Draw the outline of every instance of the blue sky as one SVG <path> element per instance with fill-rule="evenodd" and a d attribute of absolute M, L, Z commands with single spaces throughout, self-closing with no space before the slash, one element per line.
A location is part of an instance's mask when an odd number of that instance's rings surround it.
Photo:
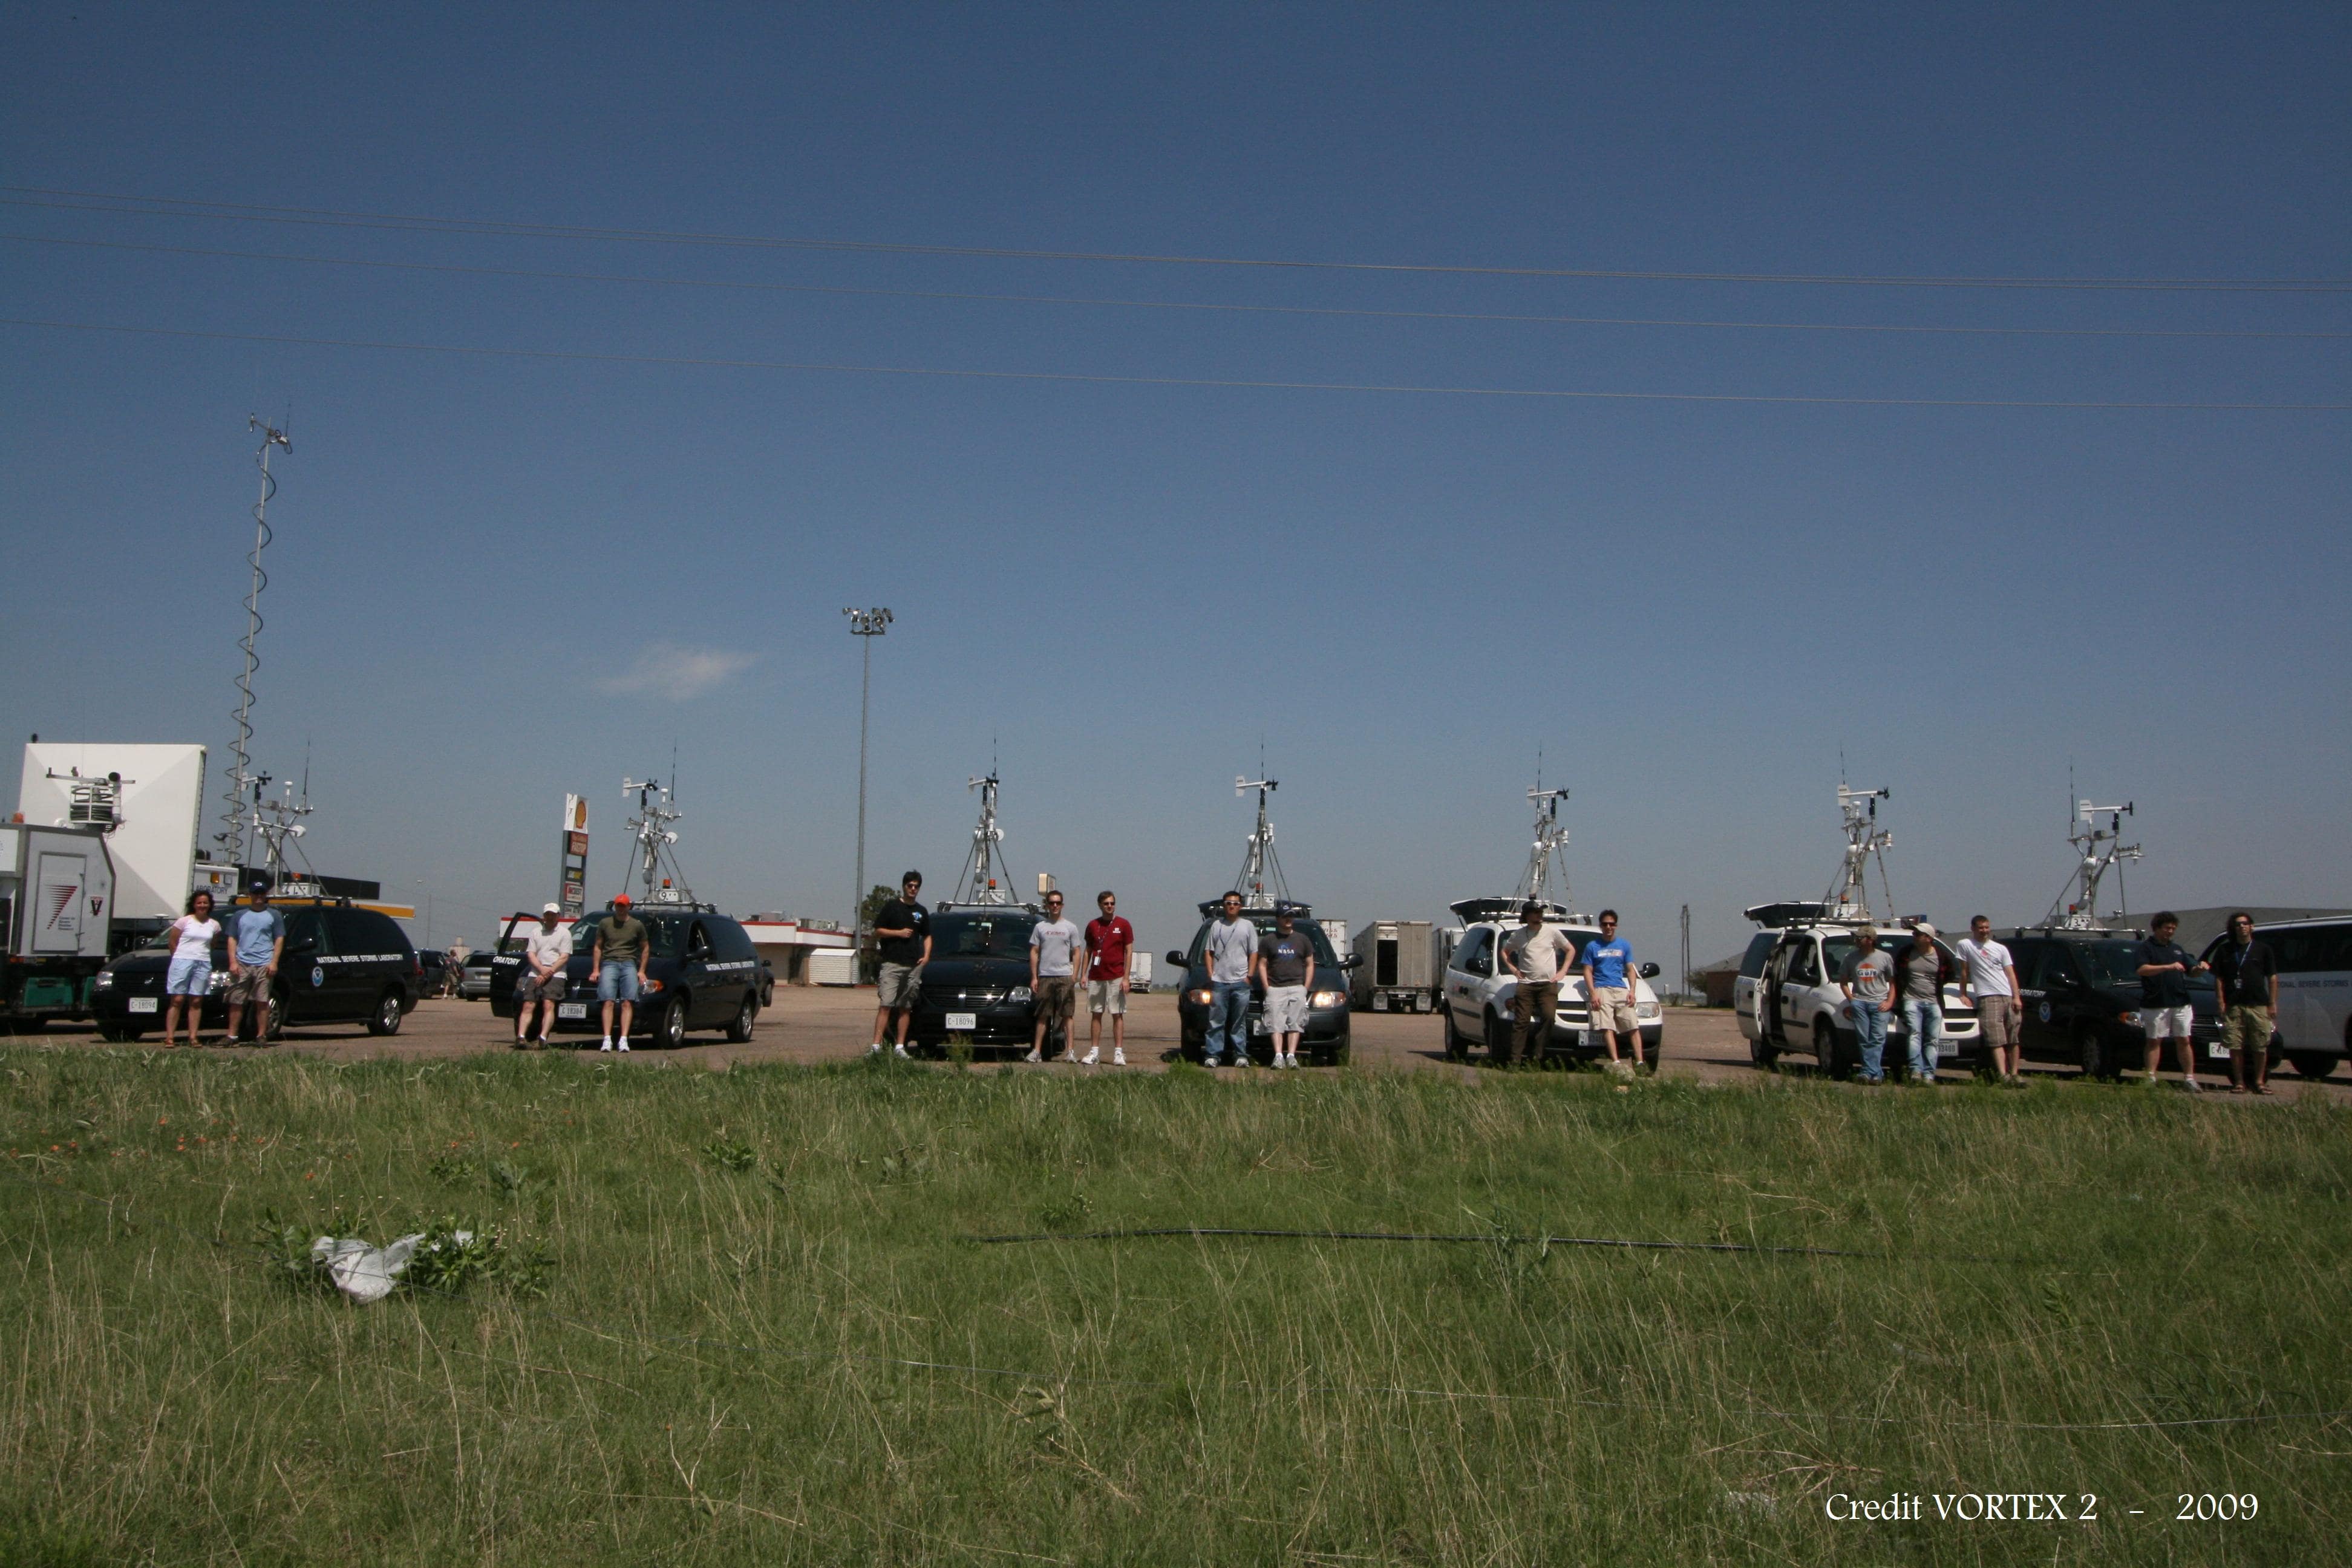
<path fill-rule="evenodd" d="M 2245 280 L 2352 279 L 2352 20 L 2340 7 L 1840 9 L 1733 16 L 1719 7 L 905 7 L 377 11 L 78 5 L 0 19 L 0 258 L 8 318 L 221 336 L 4 326 L 0 733 L 227 744 L 253 481 L 246 415 L 292 413 L 271 551 L 256 754 L 282 772 L 311 747 L 317 865 L 435 893 L 440 940 L 548 892 L 561 795 L 595 800 L 595 892 L 614 890 L 621 777 L 680 764 L 687 870 L 723 905 L 837 916 L 851 896 L 859 651 L 839 608 L 887 604 L 898 620 L 876 649 L 869 879 L 918 864 L 941 889 L 964 852 L 971 776 L 998 757 L 1014 868 L 1120 889 L 1151 948 L 1173 945 L 1238 865 L 1262 741 L 1292 890 L 1359 924 L 1509 885 L 1523 857 L 1535 761 L 1568 788 L 1572 885 L 1664 960 L 1687 901 L 1702 961 L 1738 945 L 1745 903 L 1818 893 L 1834 868 L 1836 779 L 1891 786 L 1895 903 L 1941 918 L 2038 916 L 2063 879 L 2066 786 L 2140 805 L 2134 900 L 2352 903 L 2352 413 L 1930 404 L 2352 404 L 2352 294 L 2337 289 L 1938 287 L 1242 267 L 437 231 L 377 220 L 271 222 L 54 192 L 583 228 L 959 248 L 1757 277 Z M 1170 384 L 1192 381 L 1853 399 L 1845 403 L 1699 402 Z M 627 362 L 632 357 L 1133 378 L 1069 382 Z M 328 345 L 363 342 L 619 356 L 604 361 Z"/>

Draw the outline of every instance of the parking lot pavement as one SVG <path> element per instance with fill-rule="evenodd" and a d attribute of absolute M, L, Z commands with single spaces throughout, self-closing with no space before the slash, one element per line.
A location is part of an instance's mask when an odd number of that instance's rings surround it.
<path fill-rule="evenodd" d="M 875 1005 L 872 988 L 780 986 L 774 1006 L 761 1013 L 753 1041 L 738 1046 L 710 1033 L 688 1037 L 694 1043 L 672 1054 L 638 1047 L 632 1059 L 715 1067 L 735 1061 L 782 1061 L 809 1064 L 856 1058 L 870 1037 Z M 279 1050 L 338 1059 L 439 1058 L 510 1049 L 512 1022 L 492 1016 L 486 1003 L 432 998 L 418 1005 L 396 1037 L 376 1038 L 357 1025 L 291 1031 Z M 1667 1076 L 1706 1081 L 1748 1081 L 1758 1076 L 1728 1010 L 1670 1008 L 1665 1013 L 1662 1071 Z M 1442 1048 L 1442 1021 L 1434 1016 L 1357 1013 L 1351 1020 L 1354 1065 L 1373 1069 L 1444 1071 L 1473 1080 L 1488 1074 L 1483 1066 L 1445 1062 Z M 1163 1056 L 1177 1046 L 1179 1029 L 1174 993 L 1160 992 L 1131 998 L 1128 1025 L 1129 1070 L 1164 1070 Z M 58 1026 L 42 1037 L 111 1049 L 153 1049 L 152 1042 L 105 1047 L 89 1029 Z M 2284 1103 L 2309 1084 L 2289 1069 L 2273 1074 L 2273 1101 Z M 2320 1092 L 2352 1100 L 2352 1077 L 2340 1068 Z M 563 1047 L 595 1048 L 594 1036 L 565 1036 Z M 1074 1037 L 1084 1053 L 1089 1019 L 1081 1012 Z M 2072 1077 L 2071 1068 L 2032 1068 L 2037 1076 Z M 1796 1077 L 1811 1070 L 1800 1058 L 1784 1070 Z"/>

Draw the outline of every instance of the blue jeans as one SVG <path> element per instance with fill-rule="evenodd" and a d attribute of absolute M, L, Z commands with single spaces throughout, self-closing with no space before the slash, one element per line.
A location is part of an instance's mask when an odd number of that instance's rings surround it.
<path fill-rule="evenodd" d="M 1248 980 L 1216 983 L 1212 984 L 1212 997 L 1204 1040 L 1204 1064 L 1214 1065 L 1223 1051 L 1236 1062 L 1245 1059 L 1247 1016 L 1251 989 Z"/>
<path fill-rule="evenodd" d="M 597 984 L 597 994 L 601 1002 L 618 1001 L 635 1003 L 639 999 L 639 969 L 634 961 L 606 961 L 601 966 Z"/>
<path fill-rule="evenodd" d="M 1937 1050 L 1942 1034 L 1942 1008 L 1939 1000 L 1906 998 L 1901 1003 L 1906 1026 L 1909 1034 L 1910 1070 L 1913 1075 L 1923 1079 L 1935 1077 Z"/>
<path fill-rule="evenodd" d="M 1873 1003 L 1857 998 L 1848 1001 L 1847 1009 L 1855 1029 L 1860 1046 L 1862 1075 L 1866 1081 L 1878 1081 L 1884 1077 L 1883 1056 L 1888 1035 L 1890 1015 Z"/>

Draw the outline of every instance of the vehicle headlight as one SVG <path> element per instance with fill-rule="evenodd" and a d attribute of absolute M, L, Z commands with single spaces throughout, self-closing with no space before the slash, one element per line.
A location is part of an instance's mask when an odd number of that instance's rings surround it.
<path fill-rule="evenodd" d="M 1661 1005 L 1654 1002 L 1645 1002 L 1637 1005 L 1637 1019 L 1655 1019 L 1661 1016 Z"/>
<path fill-rule="evenodd" d="M 94 978 L 92 984 L 94 990 L 110 990 L 115 985 L 115 977 L 110 970 L 101 970 Z"/>
<path fill-rule="evenodd" d="M 2118 1022 L 2127 1026 L 2139 1026 L 2142 1021 L 2140 1013 L 2137 1010 L 2122 1012 L 2118 1016 Z"/>
<path fill-rule="evenodd" d="M 1316 990 L 1309 997 L 1310 1006 L 1317 1008 L 1332 1008 L 1345 1005 L 1348 1000 L 1347 994 L 1337 990 Z"/>
<path fill-rule="evenodd" d="M 1198 1005 L 1208 1005 L 1213 1000 L 1213 991 L 1208 988 L 1198 988 L 1184 993 L 1184 999 L 1189 1003 Z"/>
<path fill-rule="evenodd" d="M 226 972 L 214 971 L 209 977 L 208 991 L 215 993 L 225 992 L 229 984 L 230 977 Z"/>
<path fill-rule="evenodd" d="M 1033 989 L 1027 985 L 1014 986 L 1007 994 L 1006 999 L 1010 1004 L 1024 1005 L 1033 1002 Z"/>

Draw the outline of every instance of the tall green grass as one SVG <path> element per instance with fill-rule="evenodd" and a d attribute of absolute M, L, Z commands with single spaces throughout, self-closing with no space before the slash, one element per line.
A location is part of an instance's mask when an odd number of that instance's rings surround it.
<path fill-rule="evenodd" d="M 2352 1421 L 2303 1414 L 2352 1408 L 2349 1114 L 2317 1099 L 2262 1107 L 2084 1085 L 1861 1094 L 1807 1083 L 1608 1085 L 1591 1074 L 1465 1085 L 1439 1075 L 1087 1077 L 875 1067 L 702 1070 L 554 1055 L 407 1065 L 47 1048 L 1 1051 L 0 1563 L 2333 1563 L 2352 1552 Z M 289 1286 L 247 1242 L 267 1219 L 385 1240 L 447 1214 L 555 1259 L 548 1294 L 401 1295 L 364 1310 Z M 2095 1525 L 1832 1524 L 1825 1498 L 1958 1490 L 2096 1492 Z M 1470 1233 L 1475 1244 L 1195 1239 L 975 1245 L 976 1234 L 1186 1225 Z M 1546 1235 L 1840 1247 L 1871 1258 L 1607 1250 L 1516 1239 Z M 2252 1522 L 2174 1523 L 2181 1491 L 2259 1495 Z"/>

